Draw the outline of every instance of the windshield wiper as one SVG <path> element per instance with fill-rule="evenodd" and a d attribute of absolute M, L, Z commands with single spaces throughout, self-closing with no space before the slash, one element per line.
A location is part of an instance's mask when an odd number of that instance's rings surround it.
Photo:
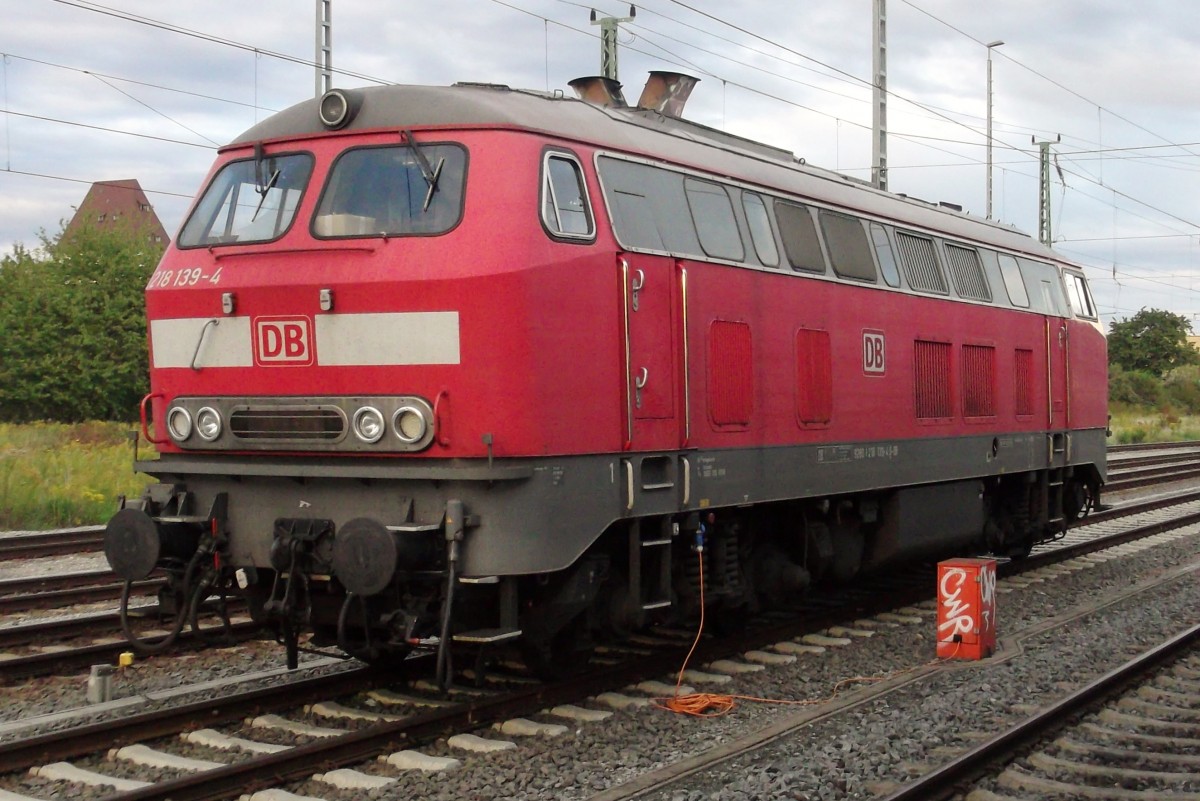
<path fill-rule="evenodd" d="M 260 200 L 252 217 L 251 222 L 255 221 L 263 206 L 269 192 L 275 185 L 280 175 L 280 169 L 275 169 L 266 183 L 266 184 L 260 187 L 256 186 L 256 190 L 260 195 Z"/>
<path fill-rule="evenodd" d="M 255 190 L 260 196 L 260 200 L 252 217 L 251 222 L 255 220 L 260 212 L 268 194 L 280 177 L 280 170 L 276 168 L 264 184 L 263 178 L 264 156 L 263 146 L 261 142 L 256 142 L 254 146 L 255 172 Z M 273 158 L 270 163 L 275 163 Z"/>
<path fill-rule="evenodd" d="M 427 184 L 427 190 L 421 211 L 427 211 L 437 187 L 441 172 L 445 162 L 445 158 L 439 159 L 436 167 L 432 167 L 414 138 L 411 130 L 405 130 L 403 133 L 405 141 L 416 157 L 423 176 Z"/>

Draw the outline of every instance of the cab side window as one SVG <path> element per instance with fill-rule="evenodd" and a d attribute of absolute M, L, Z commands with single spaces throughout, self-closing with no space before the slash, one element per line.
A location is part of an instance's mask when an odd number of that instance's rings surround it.
<path fill-rule="evenodd" d="M 1068 271 L 1064 271 L 1064 275 L 1068 300 L 1076 316 L 1088 319 L 1098 319 L 1084 276 L 1078 273 Z"/>
<path fill-rule="evenodd" d="M 552 237 L 572 239 L 591 239 L 595 232 L 593 216 L 587 197 L 586 186 L 581 166 L 573 157 L 562 153 L 547 153 L 543 165 L 542 200 L 542 221 Z"/>

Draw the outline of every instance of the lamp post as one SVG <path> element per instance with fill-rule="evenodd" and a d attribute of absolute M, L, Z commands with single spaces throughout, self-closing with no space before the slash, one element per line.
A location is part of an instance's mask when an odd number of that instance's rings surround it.
<path fill-rule="evenodd" d="M 993 131 L 992 76 L 992 52 L 993 48 L 1003 45 L 1003 41 L 997 40 L 987 44 L 987 81 L 986 112 L 986 217 L 991 220 L 993 207 L 992 199 Z"/>

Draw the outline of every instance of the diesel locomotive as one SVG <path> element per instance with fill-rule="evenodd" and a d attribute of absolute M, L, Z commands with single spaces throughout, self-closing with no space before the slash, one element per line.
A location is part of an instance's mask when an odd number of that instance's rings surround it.
<path fill-rule="evenodd" d="M 607 78 L 572 81 L 578 97 L 485 84 L 335 89 L 269 117 L 222 148 L 180 231 L 146 286 L 152 390 L 142 403 L 143 430 L 160 454 L 135 465 L 156 480 L 109 521 L 104 548 L 114 570 L 129 582 L 163 570 L 169 580 L 160 600 L 180 630 L 207 599 L 238 596 L 278 631 L 292 666 L 301 647 L 330 643 L 369 661 L 435 648 L 443 682 L 454 652 L 511 644 L 539 671 L 569 669 L 601 638 L 618 638 L 655 621 L 686 619 L 703 602 L 733 612 L 770 606 L 899 562 L 975 551 L 1020 556 L 1096 504 L 1105 479 L 1106 341 L 1082 270 L 1018 230 L 945 206 L 887 193 L 774 148 L 683 119 L 694 78 L 655 71 L 635 104 Z"/>

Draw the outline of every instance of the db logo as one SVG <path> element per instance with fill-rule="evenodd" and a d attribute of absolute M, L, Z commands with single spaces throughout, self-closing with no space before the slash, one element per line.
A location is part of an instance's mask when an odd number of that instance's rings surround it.
<path fill-rule="evenodd" d="M 883 332 L 863 330 L 863 373 L 880 375 L 885 373 L 885 338 Z"/>
<path fill-rule="evenodd" d="M 313 363 L 311 323 L 307 317 L 265 317 L 254 319 L 254 343 L 256 364 L 263 365 L 279 364 L 296 365 L 309 365 Z"/>

